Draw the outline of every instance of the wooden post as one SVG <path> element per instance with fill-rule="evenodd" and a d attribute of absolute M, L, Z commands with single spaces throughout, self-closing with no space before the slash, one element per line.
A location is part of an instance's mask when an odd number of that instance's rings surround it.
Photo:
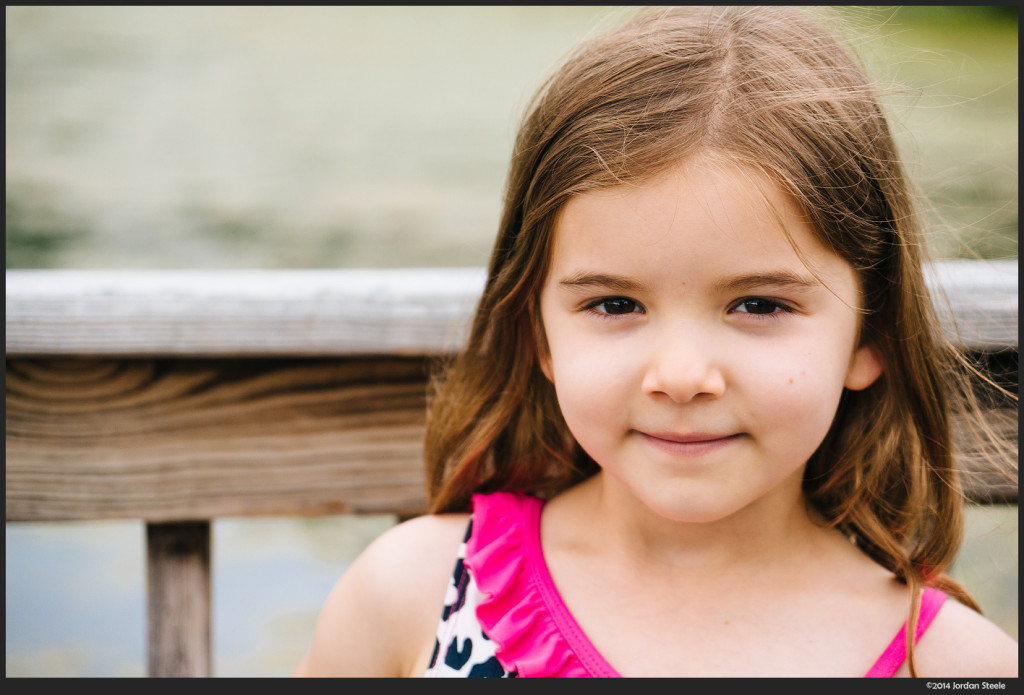
<path fill-rule="evenodd" d="M 147 523 L 148 640 L 148 668 L 150 677 L 209 677 L 211 672 L 210 614 L 210 522 Z"/>

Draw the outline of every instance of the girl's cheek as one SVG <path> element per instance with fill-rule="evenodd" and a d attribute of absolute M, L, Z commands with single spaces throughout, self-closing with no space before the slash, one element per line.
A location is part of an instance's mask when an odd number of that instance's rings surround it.
<path fill-rule="evenodd" d="M 562 386 L 581 396 L 596 395 L 619 389 L 628 378 L 628 368 L 626 363 L 614 355 L 583 350 L 567 362 L 562 364 L 561 371 L 556 364 L 556 384 Z"/>
<path fill-rule="evenodd" d="M 629 361 L 628 356 L 611 349 L 603 349 L 581 342 L 554 356 L 553 366 L 555 388 L 560 400 L 577 409 L 589 411 L 608 407 L 608 398 L 628 398 L 631 388 L 638 388 L 638 370 L 634 361 Z"/>
<path fill-rule="evenodd" d="M 808 364 L 778 371 L 772 378 L 763 380 L 757 394 L 752 394 L 755 408 L 761 415 L 760 420 L 766 424 L 773 423 L 781 427 L 792 427 L 796 421 L 810 427 L 828 427 L 838 406 L 842 390 L 842 382 L 830 377 L 830 370 L 818 371 Z"/>
<path fill-rule="evenodd" d="M 789 386 L 800 388 L 806 380 L 806 370 L 800 370 L 798 374 L 791 374 L 787 377 L 785 377 L 785 383 Z"/>

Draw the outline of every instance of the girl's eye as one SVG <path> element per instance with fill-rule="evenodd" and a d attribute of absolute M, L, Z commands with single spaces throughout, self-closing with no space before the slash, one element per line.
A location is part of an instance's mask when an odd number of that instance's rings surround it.
<path fill-rule="evenodd" d="M 788 313 L 792 311 L 790 308 L 776 301 L 764 298 L 757 297 L 743 298 L 735 305 L 732 311 L 740 313 L 745 313 L 757 315 L 772 315 L 778 313 Z"/>
<path fill-rule="evenodd" d="M 605 315 L 620 315 L 633 313 L 642 310 L 639 304 L 635 301 L 625 297 L 613 297 L 597 300 L 587 305 L 586 309 Z"/>

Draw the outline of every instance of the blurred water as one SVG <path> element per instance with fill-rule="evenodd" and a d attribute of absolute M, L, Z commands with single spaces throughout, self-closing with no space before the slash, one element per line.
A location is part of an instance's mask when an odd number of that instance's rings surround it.
<path fill-rule="evenodd" d="M 109 521 L 72 523 L 6 524 L 6 676 L 11 677 L 133 677 L 146 675 L 145 529 L 141 522 Z M 215 676 L 287 676 L 297 664 L 311 639 L 316 614 L 334 583 L 349 564 L 370 541 L 396 522 L 390 516 L 332 517 L 303 520 L 296 519 L 220 520 L 213 524 L 211 547 L 212 643 Z"/>
<path fill-rule="evenodd" d="M 622 16 L 606 8 L 550 6 L 472 7 L 6 7 L 7 267 L 149 268 L 154 267 L 326 267 L 438 265 L 484 265 L 497 222 L 504 173 L 517 120 L 535 86 L 576 40 Z M 883 8 L 846 8 L 857 26 L 875 27 L 858 41 L 880 78 L 904 80 L 913 88 L 893 100 L 896 132 L 918 164 L 912 172 L 935 203 L 932 244 L 940 256 L 968 254 L 961 241 L 987 256 L 1017 256 L 1017 17 L 989 8 L 932 9 L 904 19 Z"/>
<path fill-rule="evenodd" d="M 518 112 L 551 64 L 593 23 L 600 12 L 589 7 L 112 7 L 7 7 L 7 206 L 20 246 L 14 262 L 88 268 L 483 265 L 496 224 L 503 178 Z"/>
<path fill-rule="evenodd" d="M 144 530 L 140 523 L 119 521 L 66 524 L 6 524 L 6 676 L 11 677 L 128 677 L 145 675 L 146 661 Z M 286 677 L 297 664 L 309 643 L 318 611 L 335 581 L 363 547 L 395 521 L 389 516 L 366 517 L 326 517 L 315 519 L 222 520 L 214 523 L 212 545 L 212 608 L 213 673 L 218 677 Z M 967 540 L 953 573 L 971 590 L 989 617 L 1016 638 L 1018 634 L 1017 510 L 1016 506 L 969 509 Z"/>
<path fill-rule="evenodd" d="M 6 267 L 131 268 L 480 266 L 485 263 L 499 214 L 501 191 L 516 122 L 535 86 L 576 40 L 616 19 L 605 7 L 42 7 L 6 7 Z M 936 255 L 1017 256 L 1017 20 L 975 23 L 964 11 L 954 22 L 892 20 L 881 30 L 889 39 L 861 42 L 873 65 L 921 89 L 895 100 L 897 135 L 920 162 L 911 172 L 934 203 Z M 142 675 L 145 667 L 144 530 L 138 522 L 6 525 L 6 675 L 111 676 Z M 302 656 L 326 592 L 358 551 L 393 520 L 331 517 L 313 520 L 217 521 L 212 542 L 215 675 L 286 675 Z M 974 512 L 961 573 L 998 623 L 1017 636 L 1017 519 L 1015 506 Z M 854 18 L 866 24 L 887 19 L 889 11 L 861 8 Z"/>

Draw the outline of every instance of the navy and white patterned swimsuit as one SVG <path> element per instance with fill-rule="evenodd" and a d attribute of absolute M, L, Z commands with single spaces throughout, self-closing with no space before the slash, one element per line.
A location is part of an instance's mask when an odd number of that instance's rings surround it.
<path fill-rule="evenodd" d="M 514 671 L 507 673 L 495 656 L 495 645 L 483 630 L 475 615 L 480 593 L 470 573 L 465 567 L 466 543 L 471 535 L 473 522 L 471 518 L 464 538 L 459 547 L 454 571 L 447 588 L 444 608 L 437 632 L 433 654 L 424 677 L 514 678 L 519 675 Z"/>

